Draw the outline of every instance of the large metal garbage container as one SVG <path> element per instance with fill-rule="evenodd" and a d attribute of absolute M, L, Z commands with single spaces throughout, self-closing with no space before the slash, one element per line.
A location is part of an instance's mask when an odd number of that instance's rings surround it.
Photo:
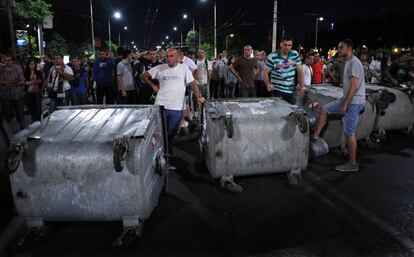
<path fill-rule="evenodd" d="M 314 86 L 307 88 L 305 101 L 305 110 L 311 113 L 317 117 L 319 116 L 320 108 L 325 104 L 343 97 L 343 88 L 326 84 L 322 85 Z M 342 146 L 345 146 L 346 142 L 346 138 L 343 132 L 343 124 L 342 119 L 328 119 L 325 129 L 322 132 L 321 136 L 331 149 Z M 357 140 L 365 139 L 369 137 L 373 130 L 375 124 L 376 108 L 374 104 L 366 100 L 365 108 L 359 117 L 356 132 L 356 136 Z"/>
<path fill-rule="evenodd" d="M 148 218 L 155 207 L 166 180 L 167 164 L 165 157 L 167 143 L 165 132 L 164 114 L 162 108 L 153 106 L 107 106 L 88 106 L 63 109 L 55 112 L 41 122 L 34 123 L 13 137 L 12 142 L 13 155 L 11 163 L 15 163 L 16 170 L 11 176 L 12 189 L 15 203 L 18 214 L 25 218 L 29 228 L 42 228 L 45 221 L 122 221 L 125 229 L 117 242 L 121 245 L 125 234 L 129 237 L 141 234 L 143 221 Z"/>
<path fill-rule="evenodd" d="M 407 88 L 397 87 L 387 87 L 371 84 L 366 86 L 366 91 L 368 98 L 371 101 L 375 103 L 378 113 L 375 124 L 375 130 L 385 134 L 385 131 L 390 130 L 400 130 L 407 129 L 412 130 L 414 122 L 414 97 Z"/>
<path fill-rule="evenodd" d="M 8 174 L 6 169 L 7 163 L 7 156 L 10 145 L 10 137 L 11 137 L 10 133 L 7 128 L 7 126 L 5 122 L 0 112 L 0 172 Z"/>
<path fill-rule="evenodd" d="M 288 172 L 300 175 L 300 171 L 307 168 L 309 148 L 309 137 L 308 122 L 302 109 L 279 98 L 262 99 L 253 99 L 226 99 L 204 103 L 203 116 L 203 123 L 200 141 L 205 162 L 212 177 L 217 178 L 223 178 L 227 177 Z"/>

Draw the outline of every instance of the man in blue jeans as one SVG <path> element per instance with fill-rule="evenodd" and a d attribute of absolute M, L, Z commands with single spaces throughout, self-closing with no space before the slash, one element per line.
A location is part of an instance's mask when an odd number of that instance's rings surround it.
<path fill-rule="evenodd" d="M 338 53 L 345 61 L 345 66 L 343 78 L 343 89 L 344 97 L 323 106 L 319 118 L 317 126 L 314 132 L 313 139 L 317 140 L 327 120 L 327 114 L 339 114 L 344 115 L 343 131 L 347 138 L 347 144 L 349 156 L 349 161 L 344 164 L 335 167 L 335 170 L 343 172 L 348 172 L 359 171 L 359 167 L 356 161 L 356 157 L 357 143 L 355 133 L 360 112 L 364 109 L 365 103 L 365 83 L 364 70 L 361 61 L 353 55 L 353 45 L 352 41 L 348 39 L 344 39 L 339 44 L 338 49 Z"/>
<path fill-rule="evenodd" d="M 185 92 L 187 85 L 190 85 L 196 97 L 199 104 L 203 103 L 205 99 L 201 96 L 197 85 L 189 68 L 184 64 L 179 63 L 177 49 L 169 48 L 166 53 L 167 63 L 156 66 L 147 71 L 141 76 L 145 83 L 147 83 L 157 94 L 155 102 L 156 105 L 164 106 L 165 108 L 169 138 L 172 139 L 177 133 L 183 116 L 183 112 L 185 105 Z M 159 81 L 159 85 L 157 85 L 150 79 L 156 79 Z"/>

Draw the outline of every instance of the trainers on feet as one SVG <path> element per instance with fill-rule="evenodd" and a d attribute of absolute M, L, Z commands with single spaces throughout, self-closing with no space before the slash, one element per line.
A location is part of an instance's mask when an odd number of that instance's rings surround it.
<path fill-rule="evenodd" d="M 354 165 L 353 165 L 349 162 L 347 162 L 341 165 L 339 165 L 334 168 L 336 171 L 345 172 L 354 172 L 359 171 L 359 166 L 358 164 Z"/>
<path fill-rule="evenodd" d="M 315 142 L 319 140 L 319 137 L 317 137 L 311 136 L 310 139 L 311 142 Z"/>

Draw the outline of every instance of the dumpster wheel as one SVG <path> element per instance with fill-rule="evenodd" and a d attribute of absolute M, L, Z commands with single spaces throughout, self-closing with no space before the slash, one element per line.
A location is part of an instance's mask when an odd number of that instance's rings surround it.
<path fill-rule="evenodd" d="M 7 175 L 10 175 L 14 173 L 18 168 L 20 163 L 21 153 L 23 149 L 21 145 L 15 145 L 8 153 L 7 151 L 5 170 Z"/>
<path fill-rule="evenodd" d="M 288 174 L 287 172 L 288 181 L 290 186 L 294 188 L 298 188 L 303 186 L 304 184 L 303 178 L 302 178 L 301 174 L 301 170 L 299 169 L 292 169 Z"/>
<path fill-rule="evenodd" d="M 121 172 L 122 171 L 124 167 L 123 162 L 125 159 L 126 153 L 128 149 L 127 147 L 121 144 L 117 144 L 114 146 L 113 157 L 113 162 L 114 168 L 117 172 Z"/>
<path fill-rule="evenodd" d="M 240 185 L 234 182 L 233 174 L 228 176 L 222 176 L 220 180 L 221 187 L 232 193 L 238 194 L 244 192 L 244 188 Z"/>
<path fill-rule="evenodd" d="M 110 247 L 110 251 L 115 253 L 123 251 L 130 247 L 140 236 L 141 238 L 142 229 L 138 228 L 142 226 L 132 226 L 125 228 L 121 234 L 111 243 Z"/>

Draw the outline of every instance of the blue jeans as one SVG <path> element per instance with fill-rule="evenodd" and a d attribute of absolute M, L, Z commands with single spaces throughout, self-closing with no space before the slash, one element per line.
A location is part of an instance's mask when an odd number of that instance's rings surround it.
<path fill-rule="evenodd" d="M 166 118 L 167 124 L 167 129 L 169 134 L 172 134 L 177 133 L 178 130 L 183 116 L 183 111 L 171 110 L 165 109 Z"/>
<path fill-rule="evenodd" d="M 365 104 L 349 104 L 347 107 L 344 118 L 343 119 L 343 128 L 345 135 L 350 136 L 354 136 L 355 134 L 359 116 L 361 112 L 365 109 Z M 344 99 L 340 98 L 323 106 L 323 108 L 328 114 L 332 114 L 339 113 L 342 103 Z"/>

